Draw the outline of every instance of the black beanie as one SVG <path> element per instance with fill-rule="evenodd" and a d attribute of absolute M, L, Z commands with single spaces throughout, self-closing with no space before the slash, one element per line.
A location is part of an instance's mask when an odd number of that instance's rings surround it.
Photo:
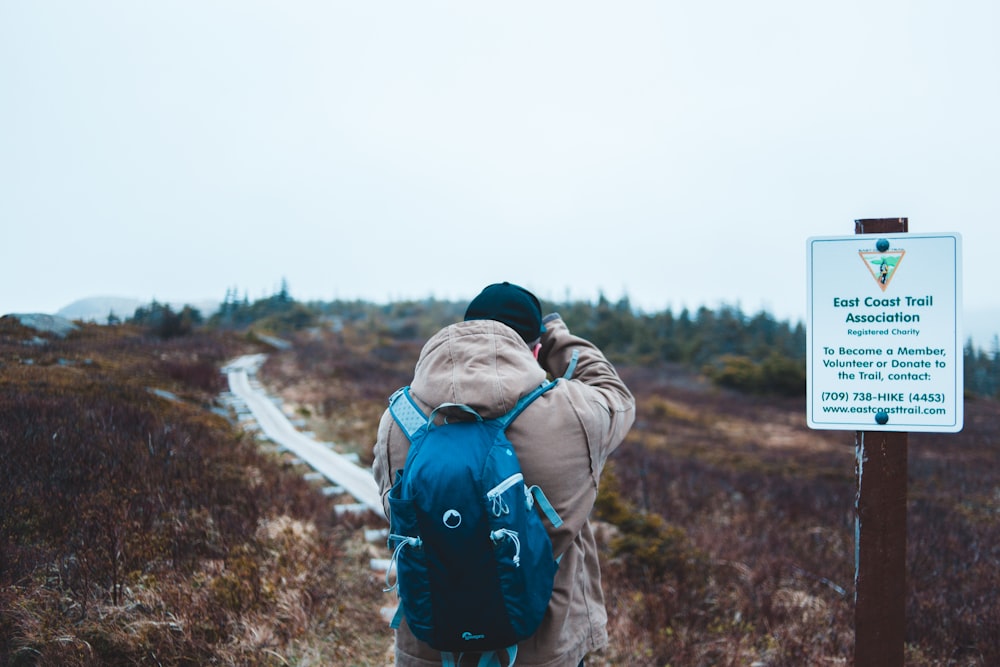
<path fill-rule="evenodd" d="M 545 330 L 542 324 L 541 308 L 538 299 L 528 290 L 508 282 L 490 284 L 471 301 L 465 314 L 464 320 L 490 319 L 498 321 L 507 325 L 514 329 L 527 344 L 537 340 Z"/>

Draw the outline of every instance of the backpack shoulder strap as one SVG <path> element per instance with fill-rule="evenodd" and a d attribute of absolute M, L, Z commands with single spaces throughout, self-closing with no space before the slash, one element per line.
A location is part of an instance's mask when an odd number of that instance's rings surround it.
<path fill-rule="evenodd" d="M 405 386 L 393 393 L 389 400 L 389 409 L 391 415 L 406 435 L 408 439 L 412 439 L 415 433 L 428 422 L 428 418 L 416 404 L 410 395 L 409 386 Z"/>
<path fill-rule="evenodd" d="M 393 393 L 389 400 L 389 412 L 410 440 L 421 427 L 429 422 L 429 418 L 416 404 L 410 394 L 409 386 L 405 386 Z M 557 384 L 559 379 L 542 384 L 531 392 L 520 399 L 510 411 L 496 419 L 504 429 L 532 402 Z M 479 415 L 466 406 L 458 404 L 446 404 L 438 407 L 456 407 L 472 413 L 479 421 L 483 420 Z"/>
<path fill-rule="evenodd" d="M 563 376 L 561 376 L 565 379 L 571 379 L 579 360 L 579 348 L 575 348 L 572 352 L 570 362 Z"/>
<path fill-rule="evenodd" d="M 513 409 L 497 419 L 505 430 L 521 412 L 536 399 L 546 392 L 555 387 L 561 378 L 543 384 L 519 400 Z M 545 496 L 540 487 L 536 485 L 527 488 L 529 495 L 529 507 L 536 505 L 556 528 L 560 527 L 563 522 L 557 512 Z"/>
<path fill-rule="evenodd" d="M 559 380 L 558 379 L 542 384 L 531 392 L 520 399 L 510 411 L 495 419 L 500 423 L 503 428 L 507 428 L 522 411 L 536 399 L 549 390 L 556 386 Z"/>

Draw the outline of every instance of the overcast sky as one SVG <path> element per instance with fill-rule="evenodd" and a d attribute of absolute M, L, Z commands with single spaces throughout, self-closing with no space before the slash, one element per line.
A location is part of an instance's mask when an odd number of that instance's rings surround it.
<path fill-rule="evenodd" d="M 0 312 L 53 312 L 79 298 L 106 295 L 173 301 L 221 300 L 231 286 L 253 299 L 274 293 L 284 278 L 296 299 L 470 298 L 486 283 L 511 279 L 552 300 L 628 297 L 643 310 L 729 304 L 793 319 L 805 317 L 806 238 L 852 234 L 856 218 L 907 216 L 912 233 L 960 232 L 964 241 L 964 300 L 969 310 L 1000 309 L 1000 5 L 993 0 L 905 1 L 510 2 L 166 1 L 0 1 Z"/>

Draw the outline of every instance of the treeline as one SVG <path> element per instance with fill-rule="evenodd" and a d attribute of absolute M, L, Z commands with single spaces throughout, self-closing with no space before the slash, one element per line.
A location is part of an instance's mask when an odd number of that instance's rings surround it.
<path fill-rule="evenodd" d="M 694 312 L 684 309 L 675 315 L 671 310 L 649 314 L 635 310 L 626 297 L 612 303 L 603 297 L 595 304 L 580 302 L 559 305 L 558 309 L 573 330 L 606 350 L 615 360 L 632 364 L 678 363 L 698 369 L 719 385 L 752 393 L 790 396 L 803 395 L 805 391 L 805 362 L 806 340 L 804 325 L 780 322 L 764 311 L 748 316 L 737 306 L 722 306 L 715 311 L 703 306 Z"/>
<path fill-rule="evenodd" d="M 559 312 L 574 332 L 595 342 L 617 363 L 643 365 L 675 363 L 696 369 L 720 386 L 754 394 L 792 396 L 805 394 L 806 331 L 802 322 L 781 321 L 765 311 L 747 315 L 739 306 L 725 305 L 715 308 L 647 313 L 633 307 L 627 296 L 613 302 L 602 295 L 597 301 L 543 302 L 544 312 Z M 253 301 L 229 289 L 218 311 L 207 318 L 187 306 L 178 314 L 162 303 L 138 309 L 132 321 L 150 328 L 163 338 L 189 333 L 197 326 L 228 330 L 247 330 L 262 334 L 285 335 L 319 326 L 337 330 L 348 325 L 368 334 L 374 342 L 394 340 L 421 340 L 462 317 L 466 303 L 431 298 L 379 304 L 359 300 L 303 303 L 293 299 L 284 280 L 276 294 Z M 970 340 L 964 348 L 965 388 L 968 396 L 1000 397 L 1000 345 L 996 338 L 989 353 L 973 346 Z"/>
<path fill-rule="evenodd" d="M 967 395 L 979 395 L 1000 398 L 1000 337 L 994 336 L 989 352 L 975 348 L 970 340 L 964 348 L 964 383 Z"/>

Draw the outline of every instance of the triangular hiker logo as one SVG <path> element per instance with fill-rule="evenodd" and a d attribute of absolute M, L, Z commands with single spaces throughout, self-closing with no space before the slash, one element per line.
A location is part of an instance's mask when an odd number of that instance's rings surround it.
<path fill-rule="evenodd" d="M 859 255 L 883 293 L 887 289 L 905 253 L 903 249 L 895 249 L 888 251 L 859 251 Z"/>

